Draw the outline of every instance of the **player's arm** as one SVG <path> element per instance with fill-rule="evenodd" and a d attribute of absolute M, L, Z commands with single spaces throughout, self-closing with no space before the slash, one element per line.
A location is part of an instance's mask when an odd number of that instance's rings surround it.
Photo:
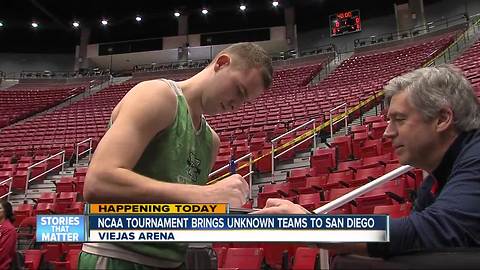
<path fill-rule="evenodd" d="M 154 202 L 161 202 L 168 203 L 172 202 L 183 203 L 206 202 L 233 202 L 228 199 L 237 200 L 246 192 L 244 187 L 239 180 L 220 185 L 204 186 L 177 184 L 159 181 L 143 176 L 132 171 L 148 144 L 155 135 L 169 126 L 173 122 L 176 115 L 177 100 L 175 94 L 166 84 L 160 81 L 148 81 L 135 86 L 123 100 L 119 111 L 113 124 L 102 139 L 97 148 L 87 173 L 84 192 L 85 199 L 89 202 L 137 202 L 141 203 Z M 220 194 L 222 190 L 225 194 L 222 198 Z M 231 189 L 234 193 L 224 192 Z"/>

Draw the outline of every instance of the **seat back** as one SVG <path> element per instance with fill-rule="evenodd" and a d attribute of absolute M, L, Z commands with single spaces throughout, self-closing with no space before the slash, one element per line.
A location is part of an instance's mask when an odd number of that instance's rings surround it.
<path fill-rule="evenodd" d="M 81 249 L 73 249 L 68 251 L 66 258 L 69 263 L 70 264 L 67 264 L 66 270 L 77 270 L 78 268 L 78 264 L 79 258 L 81 251 Z"/>
<path fill-rule="evenodd" d="M 298 247 L 295 253 L 294 259 L 292 267 L 292 270 L 301 270 L 312 269 L 310 270 L 316 269 L 316 265 L 318 261 L 319 248 L 302 247 Z"/>
<path fill-rule="evenodd" d="M 313 210 L 318 207 L 322 204 L 321 199 L 320 193 L 313 193 L 309 194 L 300 194 L 298 197 L 298 204 L 310 211 Z"/>
<path fill-rule="evenodd" d="M 40 268 L 40 264 L 42 259 L 43 253 L 43 251 L 41 250 L 25 250 L 24 256 L 25 262 L 25 267 L 30 270 L 36 270 Z"/>
<path fill-rule="evenodd" d="M 411 203 L 406 203 L 404 204 L 397 204 L 389 205 L 375 206 L 374 209 L 373 213 L 376 214 L 386 214 L 390 215 L 391 218 L 399 218 L 403 217 L 408 216 L 411 210 Z"/>
<path fill-rule="evenodd" d="M 215 247 L 214 245 L 213 249 L 214 249 L 217 256 L 217 262 L 218 268 L 224 267 L 223 266 L 224 264 L 227 251 L 227 247 L 221 246 L 223 247 Z"/>
<path fill-rule="evenodd" d="M 239 270 L 250 270 L 261 269 L 261 266 L 264 259 L 264 252 L 263 248 L 229 248 L 226 255 L 225 262 L 222 268 L 236 268 Z"/>

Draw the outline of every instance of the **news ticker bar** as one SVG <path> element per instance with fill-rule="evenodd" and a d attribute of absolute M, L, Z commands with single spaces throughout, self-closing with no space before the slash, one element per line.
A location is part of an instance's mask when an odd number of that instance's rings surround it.
<path fill-rule="evenodd" d="M 254 230 L 207 230 L 200 232 L 195 230 L 177 231 L 151 230 L 152 231 L 124 230 L 120 231 L 104 230 L 91 230 L 89 233 L 89 242 L 96 242 L 174 242 L 274 242 L 317 243 L 326 242 L 330 243 L 335 242 L 389 242 L 385 231 L 377 230 L 334 230 L 330 231 L 322 230 L 313 231 L 305 230 L 290 230 L 286 233 L 280 230 L 268 230 L 264 231 Z"/>
<path fill-rule="evenodd" d="M 87 214 L 225 214 L 230 212 L 228 204 L 86 204 Z"/>
<path fill-rule="evenodd" d="M 224 214 L 196 215 L 149 215 L 135 214 L 99 215 L 91 214 L 89 215 L 37 215 L 37 223 L 36 238 L 37 242 L 110 242 L 121 241 L 140 242 L 161 241 L 178 242 L 382 242 L 389 241 L 389 218 L 385 215 L 281 215 L 228 215 Z"/>

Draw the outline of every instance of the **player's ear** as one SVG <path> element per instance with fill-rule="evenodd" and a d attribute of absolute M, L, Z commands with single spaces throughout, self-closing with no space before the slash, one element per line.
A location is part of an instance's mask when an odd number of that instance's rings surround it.
<path fill-rule="evenodd" d="M 231 57 L 226 54 L 222 54 L 215 60 L 214 69 L 216 71 L 220 70 L 220 69 L 225 67 L 229 65 L 231 62 Z"/>

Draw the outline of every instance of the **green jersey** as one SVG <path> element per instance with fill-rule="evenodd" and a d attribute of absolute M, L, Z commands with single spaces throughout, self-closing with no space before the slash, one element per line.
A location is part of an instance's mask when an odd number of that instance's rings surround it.
<path fill-rule="evenodd" d="M 187 102 L 180 89 L 174 81 L 164 80 L 175 92 L 177 96 L 177 110 L 175 119 L 169 127 L 156 135 L 149 143 L 133 170 L 135 172 L 153 179 L 174 183 L 203 185 L 207 182 L 212 162 L 212 130 L 202 116 L 200 129 L 196 130 L 192 121 Z M 126 252 L 133 255 L 137 254 L 144 258 L 148 257 L 157 262 L 164 261 L 160 266 L 177 265 L 184 261 L 188 243 L 117 243 L 108 244 L 110 248 L 117 249 L 113 246 L 120 248 L 119 254 Z M 94 244 L 96 252 L 93 253 L 101 256 L 102 244 Z M 122 255 L 120 259 L 128 260 L 131 256 Z M 83 250 L 92 253 L 91 248 Z M 158 203 L 162 202 L 162 198 L 158 198 Z"/>

